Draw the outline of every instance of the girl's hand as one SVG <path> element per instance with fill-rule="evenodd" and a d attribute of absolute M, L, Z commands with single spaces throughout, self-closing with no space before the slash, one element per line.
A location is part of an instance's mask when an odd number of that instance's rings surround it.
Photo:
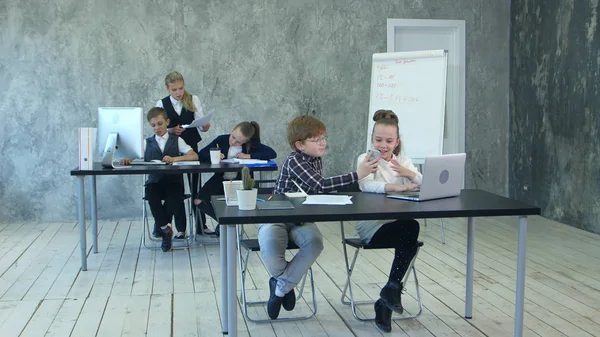
<path fill-rule="evenodd" d="M 377 171 L 380 158 L 372 159 L 371 161 L 371 154 L 370 154 L 365 157 L 365 158 L 361 163 L 358 168 L 357 170 L 358 178 L 359 180 L 376 171 Z"/>
<path fill-rule="evenodd" d="M 250 154 L 240 153 L 239 152 L 236 156 L 236 158 L 243 159 L 250 159 Z"/>
<path fill-rule="evenodd" d="M 224 159 L 225 157 L 226 156 L 222 153 L 220 153 L 220 159 Z"/>
<path fill-rule="evenodd" d="M 167 155 L 163 157 L 162 161 L 167 163 L 171 163 L 175 162 L 175 158 L 172 157 Z"/>
<path fill-rule="evenodd" d="M 407 179 L 413 180 L 415 176 L 414 172 L 398 163 L 397 160 L 394 159 L 389 162 L 393 165 L 391 167 L 393 171 L 397 173 L 399 176 L 409 178 Z"/>
<path fill-rule="evenodd" d="M 120 159 L 119 163 L 121 164 L 119 165 L 129 166 L 131 164 L 132 160 L 133 159 L 127 158 L 122 158 L 124 159 Z"/>
<path fill-rule="evenodd" d="M 393 184 L 394 193 L 395 192 L 400 192 L 411 191 L 418 188 L 420 186 L 412 183 L 408 183 L 410 184 Z"/>
<path fill-rule="evenodd" d="M 205 124 L 207 125 L 202 126 L 202 131 L 204 132 L 208 131 L 211 125 L 210 123 Z"/>
<path fill-rule="evenodd" d="M 168 133 L 169 132 L 172 134 L 179 136 L 186 130 L 179 125 L 178 125 L 172 128 L 168 129 Z"/>

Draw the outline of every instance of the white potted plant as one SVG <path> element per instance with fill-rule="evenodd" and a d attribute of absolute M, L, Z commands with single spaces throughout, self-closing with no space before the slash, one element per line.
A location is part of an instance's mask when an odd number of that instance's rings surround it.
<path fill-rule="evenodd" d="M 257 194 L 257 190 L 258 189 L 254 188 L 255 184 L 255 180 L 250 176 L 250 172 L 247 166 L 242 169 L 242 189 L 237 189 L 238 202 L 238 206 L 240 210 L 253 210 L 256 208 Z"/>

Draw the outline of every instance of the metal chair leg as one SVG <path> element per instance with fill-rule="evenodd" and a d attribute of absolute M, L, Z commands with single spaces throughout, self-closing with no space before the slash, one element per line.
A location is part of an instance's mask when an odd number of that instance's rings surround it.
<path fill-rule="evenodd" d="M 351 263 L 349 264 L 343 225 L 343 222 L 340 222 L 344 255 L 344 259 L 346 267 L 346 283 L 342 292 L 341 302 L 346 305 L 350 305 L 353 316 L 358 320 L 363 321 L 374 321 L 376 317 L 362 317 L 358 314 L 357 307 L 358 305 L 375 304 L 374 300 L 356 301 L 354 298 L 352 290 L 352 283 L 351 278 L 359 252 L 362 248 L 356 248 L 354 256 Z M 403 279 L 403 284 L 406 285 L 409 276 L 412 272 L 415 285 L 416 293 L 416 297 L 418 305 L 418 312 L 409 316 L 393 316 L 391 320 L 399 320 L 414 319 L 421 315 L 422 311 L 422 300 L 419 287 L 416 269 L 414 265 L 419 251 L 418 247 L 415 255 L 411 261 L 408 270 Z M 347 297 L 349 301 L 345 300 Z"/>
<path fill-rule="evenodd" d="M 251 317 L 248 311 L 248 307 L 254 305 L 264 305 L 268 303 L 268 301 L 248 301 L 246 294 L 246 275 L 250 250 L 246 250 L 245 255 L 242 251 L 242 247 L 241 243 L 244 236 L 244 232 L 240 224 L 237 228 L 237 237 L 238 257 L 240 269 L 240 274 L 241 284 L 240 295 L 242 302 L 242 311 L 247 320 L 256 323 L 267 323 L 304 320 L 312 318 L 317 312 L 317 306 L 315 292 L 314 280 L 312 268 L 309 269 L 297 286 L 298 293 L 296 297 L 296 302 L 302 297 L 307 276 L 309 276 L 311 289 L 312 303 L 311 314 L 304 316 L 279 318 L 275 320 L 270 319 L 263 319 L 255 317 Z"/>

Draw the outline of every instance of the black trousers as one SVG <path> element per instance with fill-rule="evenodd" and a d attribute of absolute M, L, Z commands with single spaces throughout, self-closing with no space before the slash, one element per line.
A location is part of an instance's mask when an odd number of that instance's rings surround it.
<path fill-rule="evenodd" d="M 203 200 L 198 207 L 201 212 L 211 217 L 216 220 L 216 217 L 211 200 L 212 195 L 224 195 L 223 180 L 223 175 L 219 174 L 215 174 L 200 188 L 196 197 L 198 199 Z"/>
<path fill-rule="evenodd" d="M 155 221 L 155 230 L 170 223 L 180 203 L 182 203 L 182 198 L 184 190 L 183 184 L 178 183 L 174 183 L 171 181 L 160 181 L 156 183 L 147 184 L 145 188 L 145 193 L 150 209 Z"/>
<path fill-rule="evenodd" d="M 417 251 L 417 241 L 420 229 L 418 221 L 412 219 L 410 220 L 397 220 L 393 222 L 385 224 L 377 230 L 369 243 L 375 246 L 390 247 L 395 247 L 395 253 L 390 272 L 388 281 L 400 283 L 406 273 L 411 262 Z"/>

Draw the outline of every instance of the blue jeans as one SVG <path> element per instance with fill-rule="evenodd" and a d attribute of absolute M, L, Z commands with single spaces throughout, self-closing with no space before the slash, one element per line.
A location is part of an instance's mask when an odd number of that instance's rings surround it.
<path fill-rule="evenodd" d="M 293 289 L 299 282 L 323 250 L 323 237 L 315 223 L 306 222 L 299 224 L 286 223 L 270 224 L 264 224 L 259 227 L 258 237 L 262 258 L 267 269 L 271 276 L 277 279 L 277 284 L 276 295 L 281 297 Z M 286 260 L 285 255 L 289 240 L 293 241 L 300 249 L 289 262 Z"/>

